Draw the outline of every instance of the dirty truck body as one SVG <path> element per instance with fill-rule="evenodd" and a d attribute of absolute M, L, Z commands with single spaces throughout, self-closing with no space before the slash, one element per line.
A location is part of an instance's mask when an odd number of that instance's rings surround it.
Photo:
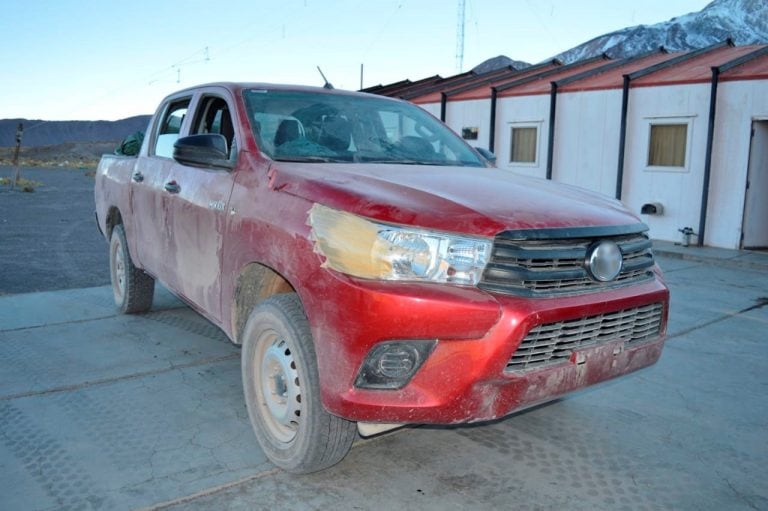
<path fill-rule="evenodd" d="M 667 320 L 668 291 L 653 258 L 645 226 L 617 201 L 573 187 L 517 176 L 495 168 L 435 119 L 409 103 L 363 94 L 263 84 L 212 84 L 179 92 L 164 100 L 151 122 L 138 157 L 104 156 L 98 168 L 95 193 L 98 225 L 110 243 L 110 263 L 116 302 L 125 313 L 148 310 L 156 278 L 242 346 L 245 396 L 256 435 L 272 461 L 289 471 L 308 472 L 331 466 L 344 456 L 357 432 L 372 433 L 398 424 L 448 424 L 490 420 L 652 364 L 660 357 Z"/>

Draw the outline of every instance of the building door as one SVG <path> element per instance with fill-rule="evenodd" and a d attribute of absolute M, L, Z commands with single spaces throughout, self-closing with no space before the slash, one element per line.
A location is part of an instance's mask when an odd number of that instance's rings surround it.
<path fill-rule="evenodd" d="M 745 204 L 742 233 L 742 249 L 768 249 L 768 121 L 754 121 L 752 127 L 752 132 Z"/>

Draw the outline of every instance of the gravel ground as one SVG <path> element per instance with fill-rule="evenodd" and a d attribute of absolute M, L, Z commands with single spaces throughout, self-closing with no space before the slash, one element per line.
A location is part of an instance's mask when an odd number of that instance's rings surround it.
<path fill-rule="evenodd" d="M 83 170 L 59 168 L 22 168 L 21 173 L 23 178 L 44 183 L 33 193 L 11 191 L 9 186 L 0 186 L 0 295 L 14 294 L 50 290 L 91 287 L 109 284 L 107 244 L 98 231 L 94 216 L 93 179 Z M 14 168 L 0 166 L 0 177 L 13 177 Z"/>

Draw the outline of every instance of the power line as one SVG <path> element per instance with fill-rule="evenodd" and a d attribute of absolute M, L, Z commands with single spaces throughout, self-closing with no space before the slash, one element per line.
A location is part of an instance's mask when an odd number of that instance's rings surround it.
<path fill-rule="evenodd" d="M 386 30 L 388 29 L 390 24 L 393 19 L 399 12 L 402 8 L 404 2 L 399 2 L 396 7 L 387 19 L 381 26 L 380 30 L 371 41 L 363 53 L 362 58 L 364 59 L 373 46 L 377 43 Z"/>

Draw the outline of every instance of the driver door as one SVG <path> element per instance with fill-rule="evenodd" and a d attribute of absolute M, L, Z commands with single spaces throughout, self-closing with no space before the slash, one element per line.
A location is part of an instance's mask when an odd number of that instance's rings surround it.
<path fill-rule="evenodd" d="M 223 252 L 223 238 L 229 214 L 228 205 L 234 181 L 232 170 L 195 167 L 174 162 L 167 180 L 175 187 L 168 211 L 168 219 L 171 233 L 169 254 L 173 267 L 170 285 L 182 296 L 215 321 L 221 321 L 221 272 Z M 223 97 L 212 94 L 204 94 L 198 102 L 189 134 L 218 133 L 226 138 L 231 157 L 236 158 L 237 141 L 229 103 Z"/>

